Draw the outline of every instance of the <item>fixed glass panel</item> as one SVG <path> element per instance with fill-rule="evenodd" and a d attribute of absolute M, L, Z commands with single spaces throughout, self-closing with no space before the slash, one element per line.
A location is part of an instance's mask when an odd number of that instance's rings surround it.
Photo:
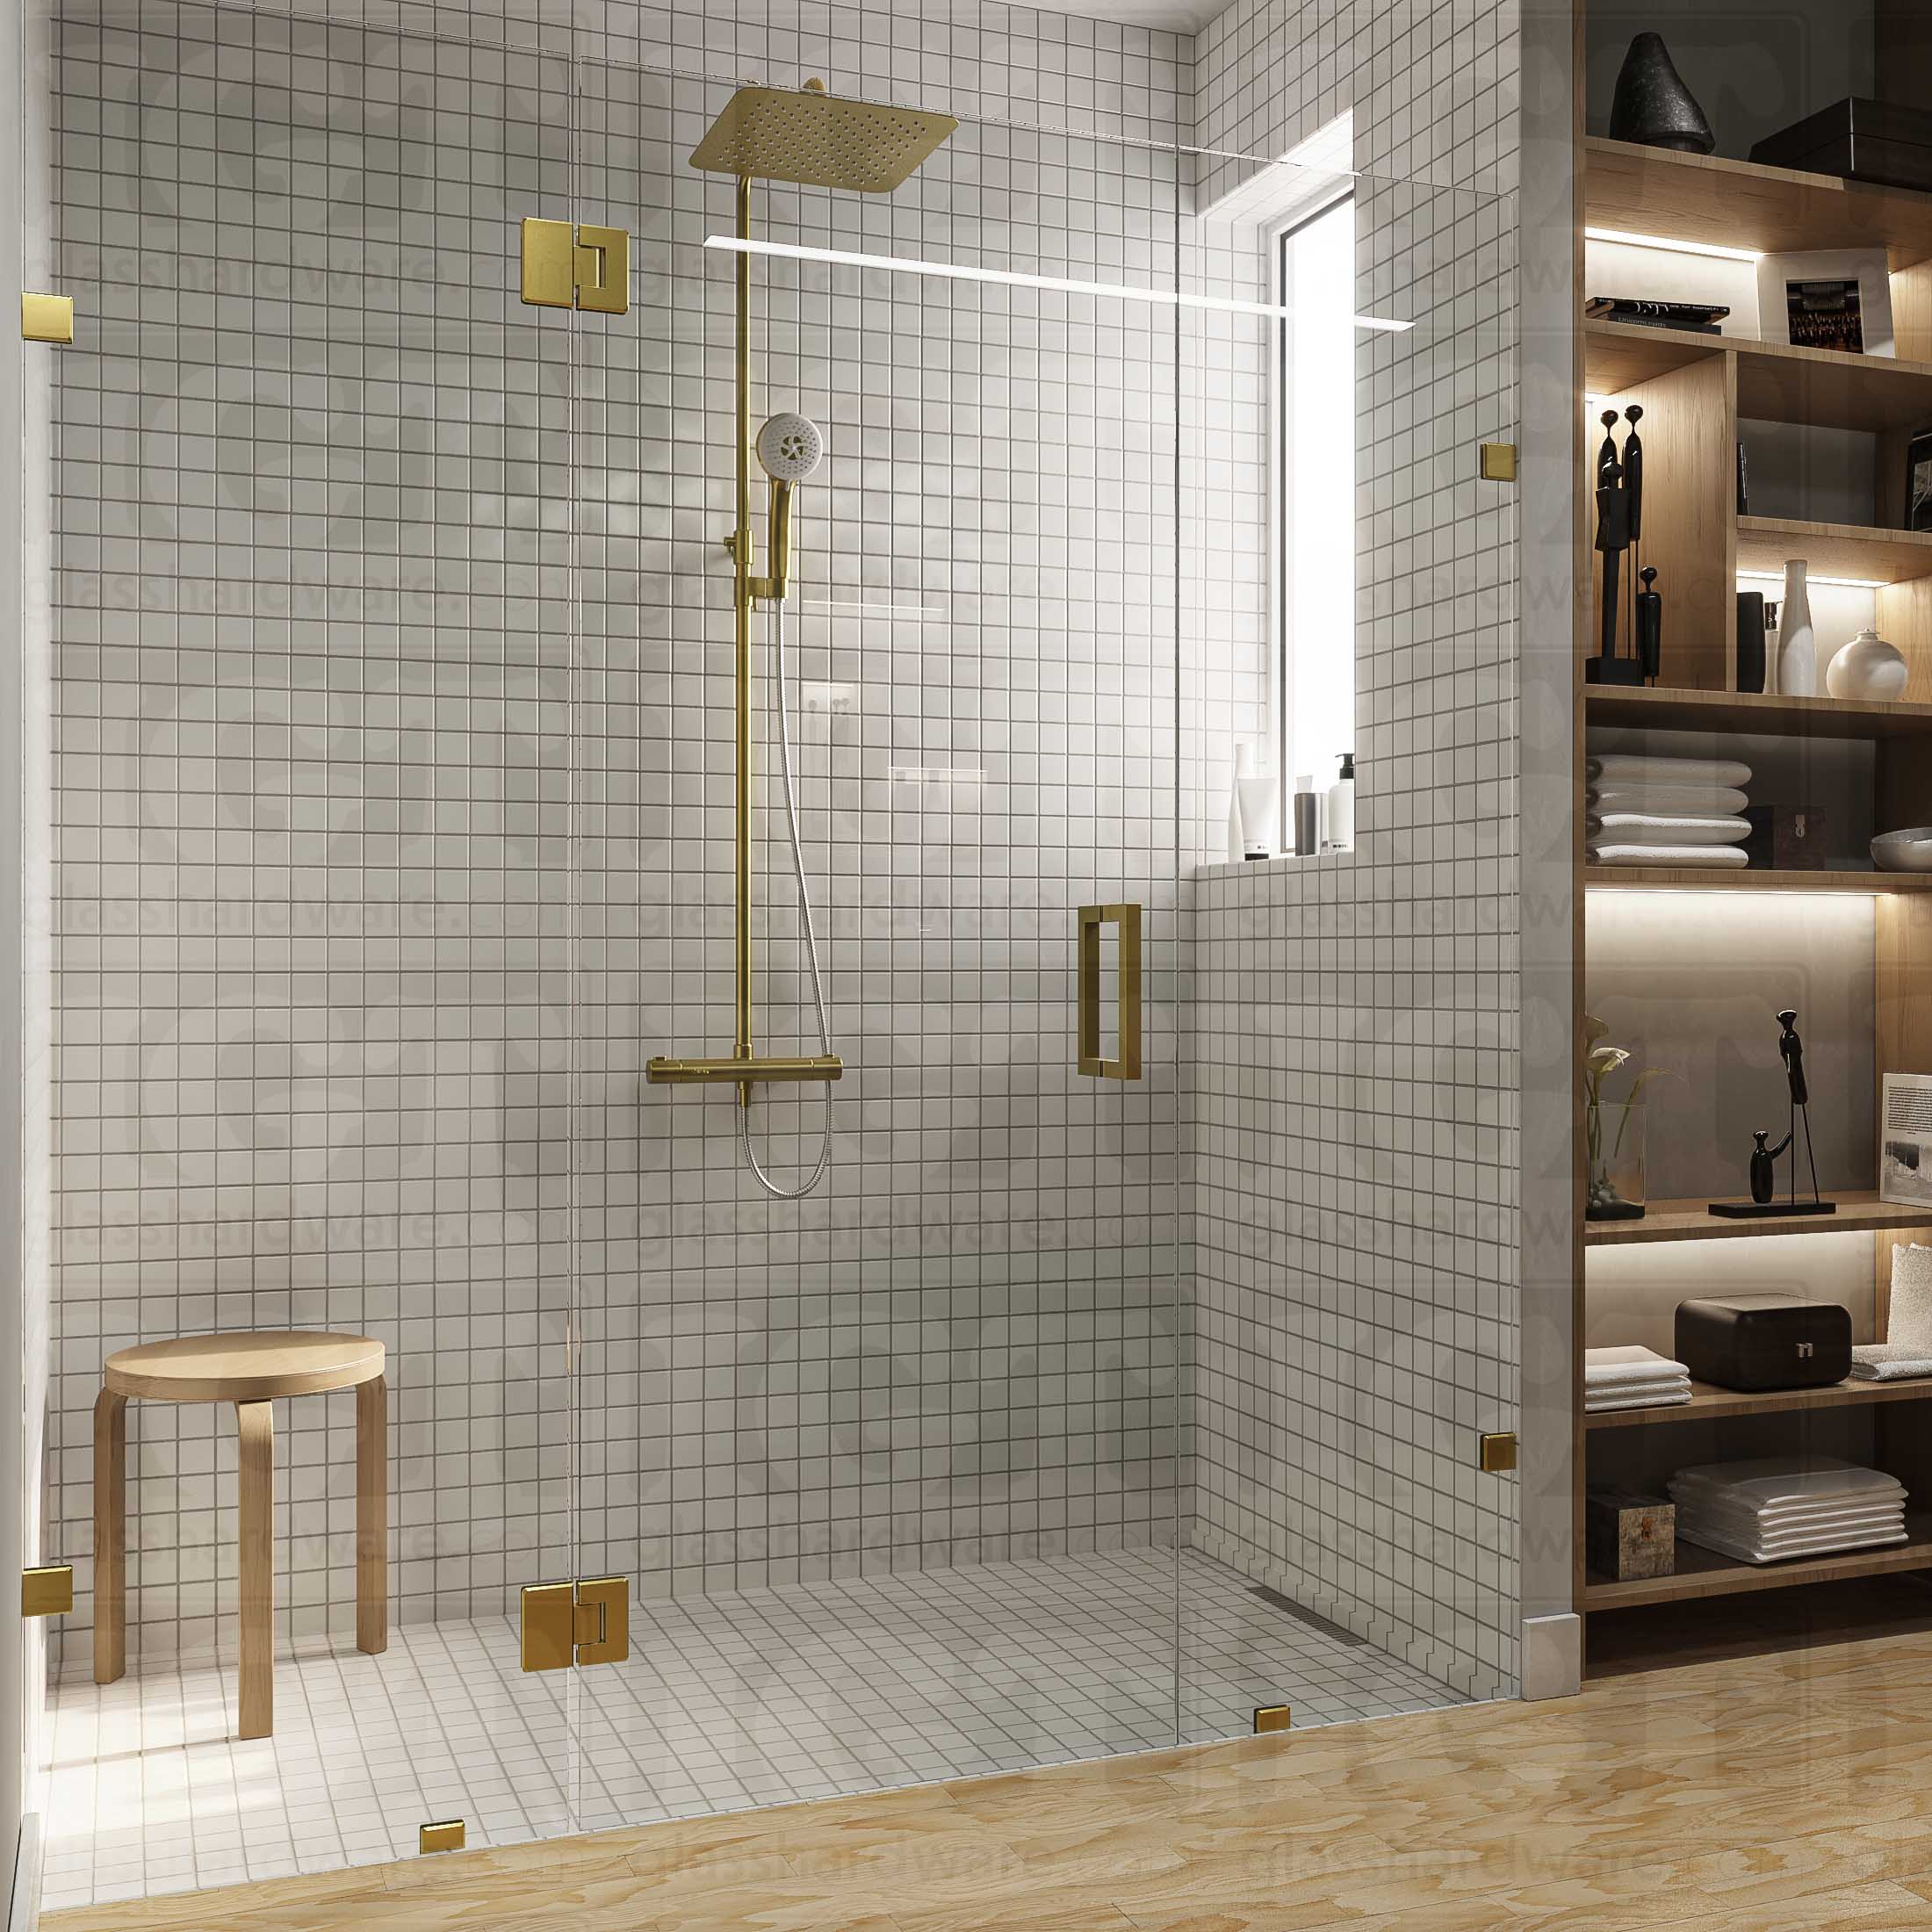
<path fill-rule="evenodd" d="M 638 313 L 581 332 L 582 645 L 593 688 L 581 714 L 584 1088 L 576 1160 L 584 1198 L 585 1562 L 638 1579 L 630 1664 L 581 1673 L 586 1818 L 624 1821 L 957 1776 L 1173 1741 L 1178 1185 L 1173 267 L 1180 177 L 1172 153 L 975 123 L 904 133 L 930 151 L 890 190 L 860 185 L 905 161 L 891 126 L 854 112 L 815 157 L 729 87 L 585 64 L 580 115 L 588 219 L 638 224 Z M 735 1085 L 654 1077 L 738 1049 L 737 739 L 738 278 L 746 277 L 751 577 L 772 575 L 773 480 L 796 465 L 789 595 L 757 596 L 748 623 L 750 1037 L 761 1061 L 825 1055 L 796 878 L 781 735 L 788 732 L 803 865 L 839 1078 Z M 1081 911 L 1138 908 L 1142 1072 L 1131 1080 L 1079 1071 Z M 1118 1060 L 1124 986 L 1111 921 L 1097 991 L 1107 1057 Z"/>
<path fill-rule="evenodd" d="M 1478 1435 L 1515 1428 L 1516 487 L 1481 478 L 1479 445 L 1517 442 L 1514 206 L 1506 198 L 1344 172 L 1348 149 L 1311 138 L 1307 165 L 1202 155 L 1181 285 L 1210 306 L 1192 309 L 1183 352 L 1184 767 L 1198 811 L 1184 833 L 1193 923 L 1189 1080 L 1193 1267 L 1186 1279 L 1187 1521 L 1179 1593 L 1183 1736 L 1192 1741 L 1240 1734 L 1284 1706 L 1295 1727 L 1509 1694 L 1516 1675 L 1516 1479 L 1478 1470 Z M 1229 862 L 1229 821 L 1242 746 L 1264 771 L 1279 746 L 1303 749 L 1269 776 L 1290 794 L 1313 778 L 1315 851 L 1294 856 L 1294 819 L 1259 785 L 1262 858 Z M 1312 746 L 1353 753 L 1352 793 L 1336 796 L 1340 758 L 1311 773 Z M 1346 508 L 1309 507 L 1324 480 Z M 1310 521 L 1342 534 L 1316 546 Z M 1350 696 L 1337 744 L 1336 693 Z"/>
<path fill-rule="evenodd" d="M 47 1430 L 49 1546 L 78 1557 L 79 1605 L 54 1636 L 43 1902 L 50 1908 L 417 1855 L 423 1823 L 462 1818 L 472 1847 L 560 1830 L 569 1822 L 567 1674 L 523 1675 L 514 1615 L 522 1584 L 575 1574 L 570 1519 L 570 422 L 571 318 L 521 306 L 516 222 L 567 197 L 567 62 L 208 5 L 64 12 L 51 77 L 58 286 L 76 299 L 76 342 L 52 356 L 56 882 L 54 1348 Z M 99 1434 L 105 1363 L 121 1351 L 212 1334 L 208 1383 L 141 1387 Z M 381 1346 L 386 1414 L 347 1345 L 298 1394 L 276 1380 L 310 1355 L 245 1353 L 275 1331 L 328 1332 Z M 104 1481 L 126 1430 L 125 1656 L 108 1659 Z M 273 1606 L 238 1634 L 239 1599 Z"/>

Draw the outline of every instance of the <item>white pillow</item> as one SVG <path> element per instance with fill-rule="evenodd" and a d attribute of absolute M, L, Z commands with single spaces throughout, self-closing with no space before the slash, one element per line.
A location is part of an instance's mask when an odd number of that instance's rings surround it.
<path fill-rule="evenodd" d="M 1891 1344 L 1907 1345 L 1915 1352 L 1932 1356 L 1932 1247 L 1914 1244 L 1899 1245 L 1894 1251 L 1886 1340 Z"/>

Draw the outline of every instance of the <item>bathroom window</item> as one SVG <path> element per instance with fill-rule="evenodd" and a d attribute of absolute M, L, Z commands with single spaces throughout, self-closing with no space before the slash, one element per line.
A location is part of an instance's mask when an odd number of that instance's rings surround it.
<path fill-rule="evenodd" d="M 1341 754 L 1354 750 L 1355 203 L 1345 191 L 1309 213 L 1305 206 L 1272 232 L 1275 299 L 1290 315 L 1280 323 L 1274 415 L 1278 730 L 1284 793 L 1306 774 L 1322 793 L 1337 779 Z"/>

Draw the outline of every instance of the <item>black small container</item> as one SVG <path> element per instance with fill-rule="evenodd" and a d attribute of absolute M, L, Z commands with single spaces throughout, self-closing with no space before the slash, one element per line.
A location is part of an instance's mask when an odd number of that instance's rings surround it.
<path fill-rule="evenodd" d="M 1766 632 L 1765 596 L 1759 591 L 1736 593 L 1737 631 L 1737 689 L 1741 693 L 1761 693 L 1764 690 L 1766 667 Z"/>
<path fill-rule="evenodd" d="M 1742 1391 L 1771 1391 L 1831 1386 L 1848 1377 L 1851 1363 L 1851 1318 L 1844 1306 L 1789 1295 L 1765 1294 L 1694 1299 L 1680 1303 L 1676 1312 L 1674 1352 L 1694 1380 Z"/>

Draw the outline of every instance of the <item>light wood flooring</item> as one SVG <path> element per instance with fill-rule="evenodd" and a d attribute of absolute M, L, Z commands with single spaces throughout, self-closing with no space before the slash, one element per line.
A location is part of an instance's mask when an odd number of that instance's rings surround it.
<path fill-rule="evenodd" d="M 1932 1633 L 1921 1633 L 1602 1680 L 1571 1701 L 1479 1706 L 832 1802 L 51 1915 L 47 1932 L 1539 1932 L 1683 1927 L 1757 1932 L 1932 1927 Z"/>

